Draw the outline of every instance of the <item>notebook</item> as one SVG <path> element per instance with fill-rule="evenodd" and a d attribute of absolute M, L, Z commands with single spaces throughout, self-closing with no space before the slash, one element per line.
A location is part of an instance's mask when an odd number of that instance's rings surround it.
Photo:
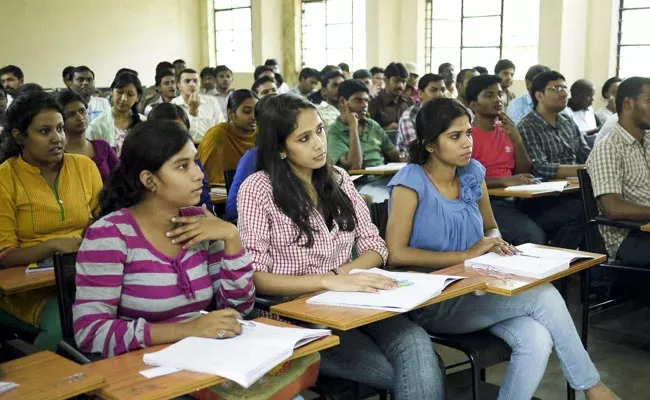
<path fill-rule="evenodd" d="M 302 346 L 314 340 L 330 335 L 332 331 L 325 329 L 283 328 L 246 320 L 246 325 L 242 325 L 242 334 L 236 337 L 227 339 L 215 339 L 192 337 L 186 338 L 157 352 L 145 354 L 142 361 L 147 365 L 180 369 L 217 375 L 233 381 L 247 388 L 276 366 L 291 356 L 294 349 Z"/>
<path fill-rule="evenodd" d="M 377 268 L 365 270 L 351 270 L 351 274 L 362 272 L 380 274 L 400 282 L 405 285 L 391 290 L 381 290 L 377 293 L 355 292 L 340 292 L 330 291 L 314 296 L 307 300 L 307 304 L 316 304 L 346 307 L 365 308 L 397 312 L 406 312 L 440 294 L 447 286 L 464 277 L 421 273 L 398 272 L 388 271 Z"/>
<path fill-rule="evenodd" d="M 46 259 L 45 259 L 28 265 L 25 272 L 28 273 L 40 272 L 49 271 L 53 271 L 54 269 L 53 258 L 51 257 Z"/>
<path fill-rule="evenodd" d="M 566 181 L 553 181 L 551 182 L 543 182 L 538 184 L 526 185 L 522 185 L 512 186 L 505 188 L 505 191 L 510 191 L 538 193 L 551 192 L 562 192 L 570 182 Z"/>
<path fill-rule="evenodd" d="M 399 170 L 408 164 L 404 162 L 392 162 L 387 164 L 371 167 L 367 167 L 366 170 L 384 171 L 388 171 Z"/>
<path fill-rule="evenodd" d="M 528 243 L 516 247 L 523 253 L 518 255 L 510 256 L 502 256 L 495 253 L 488 253 L 472 259 L 466 260 L 464 264 L 467 267 L 486 269 L 491 269 L 498 273 L 509 274 L 539 279 L 544 278 L 569 268 L 572 262 L 582 259 L 590 259 L 594 257 L 590 256 L 581 256 L 566 250 L 541 248 L 537 247 L 533 244 Z"/>

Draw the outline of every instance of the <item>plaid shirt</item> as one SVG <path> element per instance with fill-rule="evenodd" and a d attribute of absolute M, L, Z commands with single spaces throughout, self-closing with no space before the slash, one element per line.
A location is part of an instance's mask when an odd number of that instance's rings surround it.
<path fill-rule="evenodd" d="M 572 165 L 583 164 L 589 155 L 590 149 L 575 122 L 568 116 L 563 113 L 558 113 L 555 126 L 547 122 L 537 111 L 532 110 L 516 125 L 523 139 L 524 144 L 532 163 L 532 171 L 534 175 L 549 179 L 556 178 L 559 165 Z"/>
<path fill-rule="evenodd" d="M 417 137 L 415 125 L 417 114 L 421 108 L 421 103 L 417 103 L 403 112 L 398 124 L 398 130 L 396 142 L 396 149 L 400 154 L 407 153 L 409 145 Z"/>
<path fill-rule="evenodd" d="M 646 132 L 642 144 L 626 131 L 618 122 L 611 134 L 596 146 L 587 161 L 587 168 L 593 183 L 594 195 L 596 197 L 606 194 L 619 194 L 623 200 L 650 207 L 650 132 Z M 610 257 L 615 257 L 619 247 L 630 230 L 602 225 L 600 229 Z"/>
<path fill-rule="evenodd" d="M 352 200 L 357 220 L 355 230 L 350 232 L 341 231 L 335 221 L 330 232 L 319 211 L 313 209 L 310 216 L 310 222 L 314 230 L 314 243 L 310 249 L 295 242 L 299 230 L 291 219 L 278 208 L 274 202 L 271 182 L 266 172 L 260 171 L 252 175 L 242 184 L 238 196 L 238 227 L 243 246 L 252 257 L 254 270 L 286 275 L 299 275 L 324 274 L 350 261 L 354 244 L 359 255 L 371 250 L 378 252 L 386 263 L 388 253 L 385 242 L 379 235 L 377 228 L 372 223 L 367 205 L 356 190 L 347 173 L 342 168 L 334 167 L 334 177 L 339 180 L 342 191 Z M 304 235 L 299 242 L 304 241 Z"/>
<path fill-rule="evenodd" d="M 337 108 L 330 104 L 326 101 L 324 101 L 317 106 L 317 112 L 323 122 L 325 133 L 329 128 L 336 120 L 340 116 L 340 112 Z"/>

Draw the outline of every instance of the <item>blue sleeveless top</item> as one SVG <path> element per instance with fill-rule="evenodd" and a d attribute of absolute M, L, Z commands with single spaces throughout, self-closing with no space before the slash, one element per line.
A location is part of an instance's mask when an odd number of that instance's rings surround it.
<path fill-rule="evenodd" d="M 478 206 L 478 202 L 481 196 L 481 187 L 485 174 L 485 168 L 477 161 L 472 159 L 468 165 L 457 169 L 460 188 L 460 199 L 450 200 L 441 195 L 428 177 L 422 166 L 417 164 L 409 164 L 400 170 L 387 185 L 390 193 L 395 186 L 404 186 L 417 192 L 418 202 L 413 221 L 409 242 L 409 247 L 432 251 L 465 251 L 484 236 L 483 223 Z"/>

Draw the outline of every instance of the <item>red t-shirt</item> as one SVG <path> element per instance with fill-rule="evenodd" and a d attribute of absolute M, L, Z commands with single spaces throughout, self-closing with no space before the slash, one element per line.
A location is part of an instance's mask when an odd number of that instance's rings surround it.
<path fill-rule="evenodd" d="M 494 131 L 484 131 L 475 126 L 472 126 L 473 145 L 472 157 L 481 163 L 486 169 L 486 178 L 507 177 L 511 176 L 515 166 L 515 147 L 513 142 L 504 131 L 500 122 L 496 122 Z"/>

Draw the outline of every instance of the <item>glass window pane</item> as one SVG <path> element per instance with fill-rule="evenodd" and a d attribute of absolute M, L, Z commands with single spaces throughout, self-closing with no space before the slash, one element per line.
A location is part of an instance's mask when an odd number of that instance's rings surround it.
<path fill-rule="evenodd" d="M 230 29 L 225 31 L 216 31 L 216 49 L 219 51 L 223 51 L 230 50 L 234 49 L 233 44 L 234 33 Z"/>
<path fill-rule="evenodd" d="M 319 69 L 327 64 L 326 59 L 326 52 L 324 48 L 318 49 L 307 49 L 303 50 L 303 65 Z"/>
<path fill-rule="evenodd" d="M 352 0 L 328 0 L 326 5 L 327 24 L 346 23 L 352 23 Z"/>
<path fill-rule="evenodd" d="M 252 45 L 251 30 L 234 30 L 233 33 L 233 49 L 240 51 L 247 50 L 252 50 Z"/>
<path fill-rule="evenodd" d="M 303 48 L 316 48 L 325 47 L 326 41 L 326 32 L 325 25 L 320 26 L 311 26 L 303 28 L 302 44 Z"/>
<path fill-rule="evenodd" d="M 224 30 L 232 30 L 233 28 L 231 15 L 231 11 L 223 11 L 215 13 L 215 28 L 217 31 Z"/>
<path fill-rule="evenodd" d="M 250 7 L 251 5 L 251 1 L 249 0 L 231 0 L 232 2 L 232 6 L 233 8 L 237 8 Z"/>
<path fill-rule="evenodd" d="M 505 0 L 504 4 L 503 31 L 502 46 L 538 46 L 539 38 L 539 0 Z M 538 12 L 530 12 L 535 9 Z"/>
<path fill-rule="evenodd" d="M 433 18 L 435 20 L 447 19 L 450 20 L 456 20 L 460 21 L 461 17 L 461 10 L 462 0 L 433 0 L 432 8 Z"/>
<path fill-rule="evenodd" d="M 494 66 L 499 59 L 499 47 L 495 48 L 466 48 L 462 50 L 462 64 L 461 68 L 472 68 L 479 65 L 484 66 L 489 70 L 491 66 Z"/>
<path fill-rule="evenodd" d="M 331 64 L 336 65 L 342 62 L 349 63 L 352 58 L 352 48 L 346 49 L 327 49 L 326 64 Z"/>
<path fill-rule="evenodd" d="M 302 24 L 304 25 L 325 24 L 325 3 L 304 3 L 304 7 L 302 17 Z"/>
<path fill-rule="evenodd" d="M 460 21 L 433 21 L 432 26 L 432 47 L 460 47 L 461 31 L 461 25 Z"/>
<path fill-rule="evenodd" d="M 501 0 L 463 0 L 463 17 L 474 16 L 497 15 L 501 15 Z"/>
<path fill-rule="evenodd" d="M 232 4 L 232 0 L 214 0 L 214 6 L 215 10 L 223 9 L 227 9 L 231 8 Z"/>
<path fill-rule="evenodd" d="M 463 46 L 500 46 L 500 17 L 481 17 L 479 18 L 468 18 L 463 20 Z"/>
<path fill-rule="evenodd" d="M 650 45 L 646 46 L 629 46 L 631 47 L 624 46 L 620 48 L 619 69 L 618 75 L 622 77 L 639 76 L 648 76 L 648 65 L 650 65 Z"/>
<path fill-rule="evenodd" d="M 645 10 L 631 10 L 622 12 L 621 37 L 620 44 L 650 44 L 650 34 L 648 31 L 648 23 L 650 20 L 650 9 Z"/>
<path fill-rule="evenodd" d="M 511 60 L 516 65 L 515 74 L 515 79 L 524 79 L 526 73 L 528 68 L 533 65 L 538 64 L 538 46 L 518 47 L 505 47 L 504 45 L 502 52 L 502 58 Z"/>
<path fill-rule="evenodd" d="M 437 73 L 439 65 L 447 62 L 452 63 L 455 67 L 457 72 L 459 70 L 458 67 L 460 63 L 460 48 L 433 48 L 432 51 L 431 67 L 433 72 Z"/>
<path fill-rule="evenodd" d="M 650 0 L 624 0 L 623 4 L 623 8 L 633 8 L 646 7 L 650 7 Z"/>
<path fill-rule="evenodd" d="M 343 24 L 339 25 L 327 25 L 327 39 L 326 44 L 328 48 L 347 48 L 352 49 L 352 24 Z"/>
<path fill-rule="evenodd" d="M 251 8 L 245 8 L 243 9 L 237 9 L 232 11 L 232 24 L 235 29 L 251 29 Z"/>

